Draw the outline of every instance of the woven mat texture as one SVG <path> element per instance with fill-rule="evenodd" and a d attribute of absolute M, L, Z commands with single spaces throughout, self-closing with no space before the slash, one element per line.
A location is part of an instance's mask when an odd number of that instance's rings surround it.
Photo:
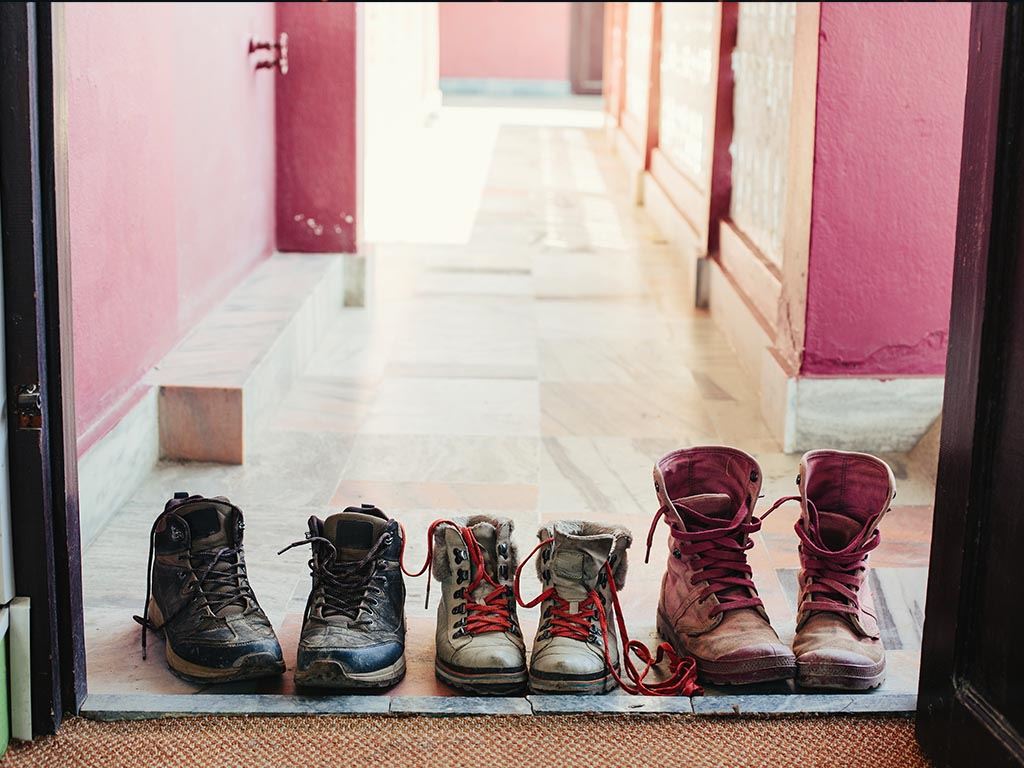
<path fill-rule="evenodd" d="M 912 720 L 897 717 L 703 718 L 683 717 L 445 717 L 375 717 L 205 717 L 136 722 L 100 723 L 82 719 L 69 720 L 57 736 L 12 746 L 0 764 L 5 767 L 36 766 L 40 768 L 184 766 L 236 767 L 393 766 L 458 766 L 517 768 L 545 765 L 573 768 L 580 766 L 771 766 L 777 768 L 823 766 L 927 766 L 914 741 Z"/>

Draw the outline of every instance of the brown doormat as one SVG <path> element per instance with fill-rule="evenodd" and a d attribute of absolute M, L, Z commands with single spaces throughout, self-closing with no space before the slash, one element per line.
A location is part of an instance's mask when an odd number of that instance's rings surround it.
<path fill-rule="evenodd" d="M 382 717 L 210 717 L 134 722 L 102 723 L 76 718 L 66 723 L 58 736 L 39 739 L 34 744 L 12 746 L 2 761 L 3 767 L 30 766 L 38 768 L 177 766 L 312 768 L 319 766 L 443 766 L 447 768 L 497 766 L 508 768 L 548 765 L 570 768 L 577 766 L 770 766 L 774 768 L 824 766 L 927 766 L 915 742 L 911 719 L 891 717 L 721 718 L 674 716 Z"/>

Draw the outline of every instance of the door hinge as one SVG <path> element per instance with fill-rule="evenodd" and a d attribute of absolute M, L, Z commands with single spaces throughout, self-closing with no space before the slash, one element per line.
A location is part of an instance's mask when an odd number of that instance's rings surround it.
<path fill-rule="evenodd" d="M 17 425 L 19 429 L 42 429 L 42 399 L 39 384 L 34 383 L 27 385 L 19 385 L 16 390 L 16 397 L 15 412 L 17 416 Z"/>

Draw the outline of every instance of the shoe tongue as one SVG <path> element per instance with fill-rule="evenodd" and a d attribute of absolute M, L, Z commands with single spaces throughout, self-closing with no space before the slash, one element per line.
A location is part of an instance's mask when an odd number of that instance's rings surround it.
<path fill-rule="evenodd" d="M 676 500 L 677 502 L 707 518 L 730 523 L 736 514 L 735 506 L 729 494 L 713 493 L 695 495 Z M 705 522 L 695 518 L 684 509 L 680 511 L 688 530 L 708 529 L 710 526 Z M 749 592 L 746 588 L 739 586 L 733 586 L 722 589 L 718 594 L 722 596 L 746 596 Z"/>
<path fill-rule="evenodd" d="M 816 530 L 811 529 L 811 537 L 826 550 L 837 551 L 844 549 L 858 536 L 864 531 L 864 524 L 844 514 L 818 510 Z"/>
<path fill-rule="evenodd" d="M 718 520 L 731 521 L 736 513 L 735 506 L 729 494 L 715 493 L 708 493 L 694 495 L 675 500 L 677 504 L 683 505 L 687 508 L 704 516 Z M 687 517 L 687 509 L 681 509 L 680 512 L 684 519 Z"/>
<path fill-rule="evenodd" d="M 192 551 L 198 551 L 237 546 L 241 539 L 241 514 L 237 515 L 228 501 L 219 499 L 201 499 L 183 504 L 175 509 L 175 514 L 184 520 L 189 530 Z"/>
<path fill-rule="evenodd" d="M 191 544 L 190 550 L 194 553 L 203 552 L 229 547 L 236 547 L 241 543 L 242 531 L 242 517 L 223 496 L 210 499 L 200 499 L 178 506 L 174 512 L 185 522 L 189 529 Z M 209 594 L 229 594 L 238 592 L 234 570 L 239 554 L 223 554 L 215 563 L 212 556 L 193 558 L 194 567 L 204 568 L 208 566 L 211 574 L 231 575 L 232 584 L 207 582 L 205 588 Z M 219 607 L 215 613 L 221 617 L 240 615 L 245 611 L 244 597 L 238 601 Z"/>
<path fill-rule="evenodd" d="M 610 535 L 581 536 L 566 536 L 556 531 L 555 536 L 555 549 L 550 566 L 553 584 L 559 596 L 568 601 L 582 601 L 589 595 L 590 590 L 596 588 L 599 573 L 610 554 L 615 539 Z"/>
<path fill-rule="evenodd" d="M 350 507 L 339 513 L 330 516 L 323 522 L 323 536 L 333 543 L 337 551 L 337 560 L 342 561 L 360 560 L 371 550 L 386 531 L 389 521 L 382 511 L 370 506 L 361 508 Z"/>
<path fill-rule="evenodd" d="M 487 574 L 496 579 L 497 575 L 496 561 L 498 532 L 493 524 L 485 522 L 479 522 L 470 527 L 475 539 L 480 546 L 484 561 L 484 566 Z"/>

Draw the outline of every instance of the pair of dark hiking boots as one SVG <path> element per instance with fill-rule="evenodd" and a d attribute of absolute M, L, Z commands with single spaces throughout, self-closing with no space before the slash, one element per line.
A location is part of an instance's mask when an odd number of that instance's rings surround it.
<path fill-rule="evenodd" d="M 284 673 L 285 667 L 281 646 L 250 585 L 243 550 L 243 512 L 224 497 L 211 498 L 177 492 L 152 527 L 146 605 L 143 616 L 134 618 L 141 624 L 144 656 L 148 629 L 164 634 L 166 660 L 172 671 L 192 682 L 215 683 L 251 679 Z M 284 548 L 310 545 L 312 586 L 306 605 L 294 678 L 298 685 L 337 688 L 387 688 L 399 682 L 405 674 L 405 588 L 400 569 L 402 534 L 399 524 L 371 505 L 348 508 L 323 520 L 310 516 L 306 538 Z"/>

